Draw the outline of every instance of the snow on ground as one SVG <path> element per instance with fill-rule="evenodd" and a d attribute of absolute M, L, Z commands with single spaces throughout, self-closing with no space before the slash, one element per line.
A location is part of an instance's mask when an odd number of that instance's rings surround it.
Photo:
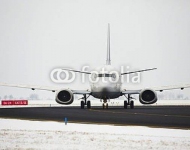
<path fill-rule="evenodd" d="M 65 150 L 74 149 L 92 150 L 103 149 L 117 149 L 121 150 L 123 149 L 128 150 L 132 149 L 139 150 L 146 149 L 144 150 L 153 149 L 167 150 L 174 149 L 183 149 L 185 150 L 190 149 L 190 130 L 173 129 L 155 128 L 146 127 L 138 126 L 121 126 L 101 125 L 81 124 L 69 123 L 65 126 L 64 122 L 36 121 L 31 121 L 12 119 L 0 119 L 0 149 L 67 149 Z"/>

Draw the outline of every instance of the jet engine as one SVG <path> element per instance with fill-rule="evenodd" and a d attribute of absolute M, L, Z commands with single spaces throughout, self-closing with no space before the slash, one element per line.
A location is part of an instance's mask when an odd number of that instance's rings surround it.
<path fill-rule="evenodd" d="M 155 91 L 151 89 L 144 89 L 146 90 L 142 90 L 139 95 L 139 101 L 143 104 L 152 104 L 156 102 L 157 100 L 157 95 Z"/>
<path fill-rule="evenodd" d="M 74 99 L 74 97 L 72 91 L 71 91 L 67 89 L 63 89 L 65 90 L 61 90 L 57 92 L 56 97 L 56 101 L 57 103 L 67 105 L 72 103 Z"/>

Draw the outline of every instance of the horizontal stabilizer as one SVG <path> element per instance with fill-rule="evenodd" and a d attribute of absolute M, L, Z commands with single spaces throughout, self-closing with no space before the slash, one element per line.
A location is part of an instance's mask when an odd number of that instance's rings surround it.
<path fill-rule="evenodd" d="M 65 69 L 61 69 L 63 70 L 75 72 L 88 74 L 91 74 L 91 72 L 82 71 L 70 69 L 63 68 Z"/>
<path fill-rule="evenodd" d="M 130 74 L 140 72 L 148 71 L 158 69 L 156 68 L 150 68 L 152 69 L 147 69 L 135 71 L 123 73 L 121 73 L 121 75 Z"/>

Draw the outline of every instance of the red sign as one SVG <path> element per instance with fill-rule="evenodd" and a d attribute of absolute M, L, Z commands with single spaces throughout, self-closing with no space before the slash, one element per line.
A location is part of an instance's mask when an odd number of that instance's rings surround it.
<path fill-rule="evenodd" d="M 28 100 L 2 100 L 1 103 L 1 105 L 28 105 Z"/>

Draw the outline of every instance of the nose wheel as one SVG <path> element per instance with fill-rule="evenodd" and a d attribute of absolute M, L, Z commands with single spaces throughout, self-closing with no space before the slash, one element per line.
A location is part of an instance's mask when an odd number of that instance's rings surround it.
<path fill-rule="evenodd" d="M 108 109 L 108 103 L 103 103 L 103 109 Z"/>
<path fill-rule="evenodd" d="M 105 99 L 104 98 L 103 103 L 102 107 L 103 105 L 103 109 L 108 109 L 108 106 L 107 99 Z"/>

